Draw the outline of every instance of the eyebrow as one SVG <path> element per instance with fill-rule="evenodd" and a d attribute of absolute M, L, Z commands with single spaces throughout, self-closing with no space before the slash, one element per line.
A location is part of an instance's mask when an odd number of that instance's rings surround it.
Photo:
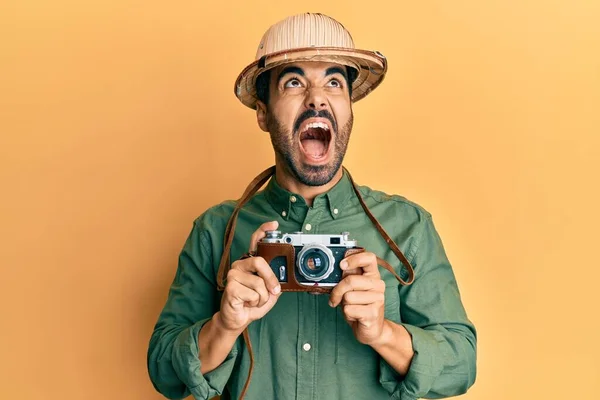
<path fill-rule="evenodd" d="M 300 76 L 304 77 L 305 75 L 304 71 L 299 67 L 295 66 L 288 66 L 281 71 L 278 76 L 277 81 L 279 82 L 282 78 L 284 76 L 288 74 L 296 74 Z M 332 75 L 337 73 L 341 75 L 348 81 L 348 78 L 345 69 L 335 66 L 337 67 L 331 67 L 326 70 L 325 75 L 326 76 Z"/>
<path fill-rule="evenodd" d="M 345 69 L 343 69 L 340 67 L 331 67 L 327 69 L 325 75 L 326 76 L 338 73 L 342 75 L 345 79 L 347 82 L 348 80 L 348 78 Z"/>
<path fill-rule="evenodd" d="M 300 68 L 295 66 L 289 66 L 285 68 L 279 73 L 277 81 L 279 82 L 284 75 L 294 73 L 304 77 L 305 75 L 304 71 Z"/>

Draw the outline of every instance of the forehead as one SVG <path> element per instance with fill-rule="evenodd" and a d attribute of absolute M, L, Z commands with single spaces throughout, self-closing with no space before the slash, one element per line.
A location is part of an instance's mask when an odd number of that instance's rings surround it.
<path fill-rule="evenodd" d="M 318 78 L 319 77 L 323 77 L 327 74 L 330 74 L 338 69 L 344 76 L 346 73 L 346 65 L 328 62 L 312 61 L 305 61 L 303 62 L 297 62 L 285 64 L 277 67 L 273 69 L 272 77 L 277 80 L 281 73 L 287 70 L 293 71 L 301 70 L 305 76 Z"/>

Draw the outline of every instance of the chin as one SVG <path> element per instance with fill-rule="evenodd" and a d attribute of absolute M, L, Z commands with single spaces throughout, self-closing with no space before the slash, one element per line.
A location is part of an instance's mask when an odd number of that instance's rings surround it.
<path fill-rule="evenodd" d="M 330 182 L 336 174 L 338 172 L 331 163 L 319 165 L 312 165 L 303 163 L 300 169 L 293 167 L 291 168 L 297 180 L 307 186 L 322 186 Z"/>

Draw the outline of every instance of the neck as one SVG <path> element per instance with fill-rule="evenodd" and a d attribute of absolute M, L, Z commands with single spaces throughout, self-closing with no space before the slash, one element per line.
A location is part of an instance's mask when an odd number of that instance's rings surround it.
<path fill-rule="evenodd" d="M 309 206 L 312 206 L 314 198 L 320 194 L 327 192 L 329 190 L 339 182 L 343 175 L 343 168 L 340 167 L 332 179 L 327 183 L 321 186 L 309 186 L 302 183 L 297 180 L 283 163 L 278 160 L 276 162 L 276 181 L 281 187 L 291 192 L 301 195 Z"/>

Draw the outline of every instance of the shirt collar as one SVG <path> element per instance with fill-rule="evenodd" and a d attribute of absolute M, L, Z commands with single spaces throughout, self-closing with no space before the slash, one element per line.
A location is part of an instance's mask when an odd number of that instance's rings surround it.
<path fill-rule="evenodd" d="M 313 201 L 313 207 L 326 207 L 330 213 L 332 218 L 336 219 L 344 214 L 344 207 L 347 202 L 354 193 L 352 185 L 346 171 L 344 169 L 342 177 L 330 190 L 315 197 Z M 279 215 L 287 221 L 294 207 L 300 207 L 307 208 L 308 206 L 303 197 L 297 193 L 293 193 L 281 187 L 276 180 L 276 175 L 273 175 L 267 185 L 264 192 L 266 198 Z"/>

